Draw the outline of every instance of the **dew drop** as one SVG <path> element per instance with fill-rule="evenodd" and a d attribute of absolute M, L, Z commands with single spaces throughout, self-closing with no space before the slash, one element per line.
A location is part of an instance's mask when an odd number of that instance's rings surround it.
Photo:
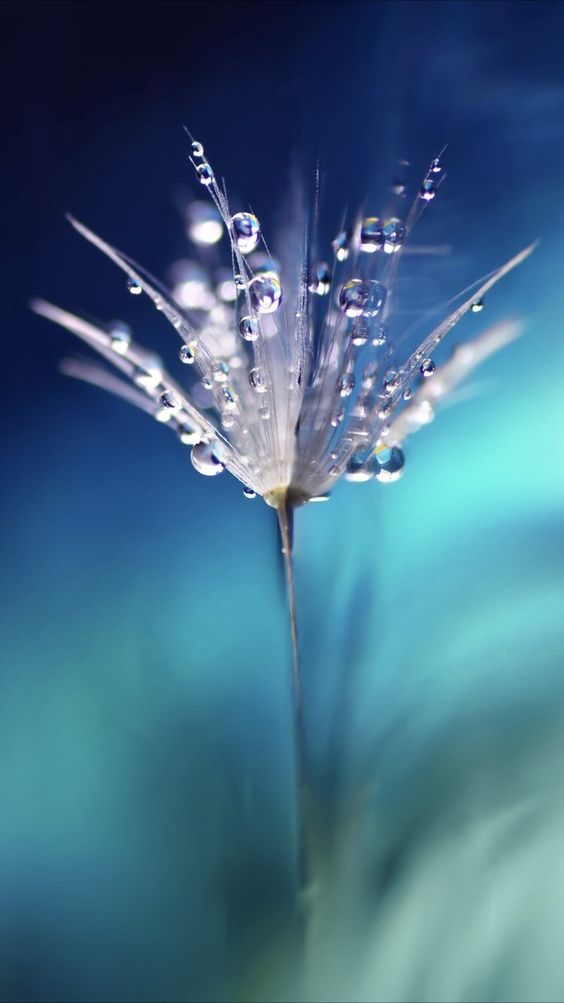
<path fill-rule="evenodd" d="M 377 413 L 378 418 L 382 420 L 386 419 L 391 415 L 393 408 L 393 401 L 388 399 L 381 404 Z"/>
<path fill-rule="evenodd" d="M 471 311 L 474 313 L 478 313 L 482 311 L 484 307 L 484 299 L 478 299 L 471 304 Z"/>
<path fill-rule="evenodd" d="M 246 286 L 246 282 L 244 277 L 239 273 L 234 274 L 234 283 L 237 290 L 243 290 Z"/>
<path fill-rule="evenodd" d="M 231 226 L 236 244 L 241 253 L 246 254 L 252 252 L 256 247 L 260 237 L 261 232 L 259 220 L 252 213 L 242 212 L 234 215 L 231 220 Z"/>
<path fill-rule="evenodd" d="M 234 390 L 231 386 L 225 385 L 222 387 L 223 407 L 226 412 L 233 412 L 237 410 L 237 396 Z"/>
<path fill-rule="evenodd" d="M 331 271 L 327 263 L 320 263 L 316 265 L 313 274 L 312 281 L 308 287 L 310 292 L 320 296 L 324 296 L 328 294 L 330 290 L 331 280 Z"/>
<path fill-rule="evenodd" d="M 153 390 L 157 388 L 162 379 L 162 368 L 160 359 L 156 356 L 151 355 L 147 355 L 135 365 L 133 373 L 133 379 L 136 385 L 147 390 Z"/>
<path fill-rule="evenodd" d="M 402 399 L 406 401 L 410 400 L 412 396 L 412 391 L 410 388 L 406 388 L 403 392 L 402 395 Z"/>
<path fill-rule="evenodd" d="M 374 470 L 370 462 L 366 460 L 365 454 L 353 454 L 353 456 L 349 459 L 345 473 L 345 479 L 351 482 L 360 483 L 370 481 L 374 476 Z"/>
<path fill-rule="evenodd" d="M 339 395 L 344 398 L 349 397 L 353 392 L 355 385 L 355 378 L 353 373 L 344 373 L 340 378 L 338 385 Z"/>
<path fill-rule="evenodd" d="M 428 177 L 424 179 L 419 192 L 419 198 L 426 202 L 433 200 L 436 194 L 436 181 L 432 178 Z"/>
<path fill-rule="evenodd" d="M 131 295 L 140 295 L 143 290 L 141 285 L 138 281 L 131 277 L 127 278 L 127 288 Z"/>
<path fill-rule="evenodd" d="M 383 388 L 388 395 L 394 392 L 398 389 L 400 382 L 399 374 L 394 371 L 389 371 L 386 375 L 383 382 Z"/>
<path fill-rule="evenodd" d="M 420 371 L 421 375 L 425 378 L 432 376 L 435 371 L 436 367 L 434 362 L 429 358 L 425 358 L 422 362 L 420 366 Z"/>
<path fill-rule="evenodd" d="M 332 243 L 332 245 L 337 261 L 342 262 L 346 260 L 349 256 L 350 234 L 348 231 L 341 231 L 337 236 Z"/>
<path fill-rule="evenodd" d="M 191 143 L 191 153 L 193 158 L 198 159 L 203 158 L 204 154 L 204 148 L 202 144 L 196 140 Z"/>
<path fill-rule="evenodd" d="M 265 421 L 270 419 L 270 411 L 268 406 L 264 405 L 259 408 L 258 413 L 261 420 Z"/>
<path fill-rule="evenodd" d="M 127 353 L 131 344 L 131 331 L 128 326 L 119 322 L 114 322 L 110 327 L 109 335 L 110 337 L 110 345 L 114 352 L 121 356 L 125 356 Z"/>
<path fill-rule="evenodd" d="M 253 342 L 257 340 L 259 332 L 257 323 L 251 316 L 244 316 L 239 323 L 239 331 L 244 340 L 251 342 Z"/>
<path fill-rule="evenodd" d="M 369 329 L 367 324 L 361 320 L 358 320 L 354 325 L 351 338 L 352 344 L 358 347 L 366 345 L 369 339 Z"/>
<path fill-rule="evenodd" d="M 342 286 L 339 297 L 340 304 L 346 315 L 350 317 L 356 317 L 360 316 L 373 317 L 379 313 L 385 303 L 386 295 L 386 290 L 382 283 L 372 279 L 363 280 L 354 278 L 348 281 Z"/>
<path fill-rule="evenodd" d="M 159 397 L 159 406 L 164 411 L 173 414 L 182 409 L 182 401 L 178 394 L 171 390 L 167 390 Z"/>
<path fill-rule="evenodd" d="M 202 184 L 206 186 L 210 186 L 214 181 L 214 176 L 213 171 L 210 165 L 206 161 L 197 167 L 197 174 L 199 179 Z"/>
<path fill-rule="evenodd" d="M 226 411 L 221 413 L 221 424 L 224 429 L 228 430 L 234 426 L 235 420 L 232 414 Z"/>
<path fill-rule="evenodd" d="M 181 362 L 186 365 L 190 365 L 194 364 L 196 357 L 195 347 L 190 344 L 185 344 L 180 347 L 179 353 L 179 358 Z"/>
<path fill-rule="evenodd" d="M 380 347 L 386 343 L 388 335 L 388 330 L 386 325 L 382 324 L 378 324 L 378 325 L 374 332 L 372 340 L 372 345 L 376 347 Z"/>
<path fill-rule="evenodd" d="M 201 441 L 201 433 L 192 429 L 186 425 L 179 425 L 178 430 L 178 436 L 181 443 L 185 445 L 194 445 L 200 441 Z"/>
<path fill-rule="evenodd" d="M 395 217 L 390 217 L 384 224 L 382 228 L 382 233 L 384 240 L 384 252 L 388 254 L 394 253 L 400 250 L 406 235 L 406 229 L 401 220 Z"/>
<path fill-rule="evenodd" d="M 211 389 L 212 385 L 212 381 L 209 376 L 208 377 L 207 375 L 202 378 L 201 383 L 203 387 L 207 390 Z"/>
<path fill-rule="evenodd" d="M 214 366 L 213 373 L 213 378 L 216 383 L 224 383 L 227 381 L 229 374 L 229 368 L 228 364 L 224 361 L 220 361 Z"/>
<path fill-rule="evenodd" d="M 282 290 L 280 281 L 278 277 L 275 273 L 265 273 L 254 278 L 249 282 L 249 293 L 252 305 L 259 313 L 271 313 L 276 311 L 280 305 L 282 298 Z"/>
<path fill-rule="evenodd" d="M 381 222 L 378 217 L 367 217 L 362 220 L 360 235 L 360 250 L 366 253 L 374 253 L 382 247 L 384 242 Z"/>
<path fill-rule="evenodd" d="M 262 394 L 268 390 L 268 384 L 266 376 L 260 368 L 254 366 L 249 373 L 249 381 L 250 385 L 257 393 Z"/>
<path fill-rule="evenodd" d="M 195 469 L 201 474 L 205 476 L 215 476 L 224 470 L 224 465 L 218 458 L 214 452 L 212 443 L 200 442 L 193 446 L 191 453 L 191 461 Z"/>
<path fill-rule="evenodd" d="M 440 178 L 444 171 L 444 167 L 440 159 L 441 158 L 436 157 L 432 162 L 430 166 L 429 174 L 433 174 L 435 178 Z"/>
<path fill-rule="evenodd" d="M 402 450 L 396 446 L 379 451 L 375 458 L 375 476 L 377 480 L 383 483 L 390 483 L 399 479 L 403 472 L 405 460 Z"/>
<path fill-rule="evenodd" d="M 333 416 L 331 419 L 331 426 L 335 428 L 344 420 L 344 409 L 339 409 Z"/>
<path fill-rule="evenodd" d="M 251 487 L 247 486 L 246 485 L 243 489 L 243 493 L 244 497 L 248 499 L 252 499 L 256 498 L 256 493 Z"/>

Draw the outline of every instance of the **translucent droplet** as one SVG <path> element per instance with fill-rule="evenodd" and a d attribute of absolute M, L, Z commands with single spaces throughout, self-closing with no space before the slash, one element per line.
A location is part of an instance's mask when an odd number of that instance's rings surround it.
<path fill-rule="evenodd" d="M 206 161 L 197 167 L 197 174 L 200 181 L 203 185 L 207 186 L 211 185 L 214 181 L 214 176 L 213 171 L 210 165 Z"/>
<path fill-rule="evenodd" d="M 331 271 L 328 264 L 324 263 L 318 263 L 314 269 L 311 283 L 308 288 L 313 293 L 320 296 L 326 295 L 330 292 L 331 278 Z"/>
<path fill-rule="evenodd" d="M 375 465 L 374 467 L 376 480 L 381 482 L 388 483 L 398 480 L 402 476 L 405 461 L 404 454 L 400 448 L 395 446 L 381 451 L 375 456 Z"/>
<path fill-rule="evenodd" d="M 160 407 L 174 413 L 182 409 L 182 401 L 178 394 L 171 390 L 167 390 L 160 396 L 159 401 Z"/>
<path fill-rule="evenodd" d="M 362 220 L 360 235 L 360 250 L 366 253 L 373 253 L 380 249 L 384 244 L 381 222 L 378 217 L 367 217 Z"/>
<path fill-rule="evenodd" d="M 243 493 L 244 497 L 248 499 L 252 499 L 256 498 L 256 493 L 251 487 L 245 486 L 243 489 Z"/>
<path fill-rule="evenodd" d="M 387 340 L 388 332 L 387 326 L 383 324 L 378 324 L 373 333 L 372 346 L 379 347 L 385 344 Z"/>
<path fill-rule="evenodd" d="M 232 414 L 226 411 L 221 413 L 221 424 L 224 429 L 228 430 L 234 426 L 235 420 Z"/>
<path fill-rule="evenodd" d="M 260 237 L 260 224 L 256 216 L 250 213 L 242 212 L 234 215 L 231 220 L 231 224 L 235 242 L 239 250 L 244 254 L 252 252 L 256 247 Z"/>
<path fill-rule="evenodd" d="M 234 276 L 234 283 L 237 290 L 243 290 L 246 286 L 246 282 L 244 276 L 237 272 Z"/>
<path fill-rule="evenodd" d="M 355 378 L 353 373 L 348 372 L 343 374 L 342 375 L 338 383 L 338 388 L 340 396 L 344 398 L 349 397 L 353 392 L 355 385 Z"/>
<path fill-rule="evenodd" d="M 213 373 L 213 378 L 215 382 L 220 383 L 224 383 L 227 381 L 229 374 L 229 368 L 228 364 L 224 361 L 220 361 L 214 366 Z"/>
<path fill-rule="evenodd" d="M 339 409 L 333 416 L 331 419 L 331 427 L 337 427 L 344 419 L 344 409 Z"/>
<path fill-rule="evenodd" d="M 412 396 L 412 391 L 410 388 L 406 388 L 403 392 L 402 395 L 402 399 L 406 401 L 410 400 Z"/>
<path fill-rule="evenodd" d="M 257 393 L 262 394 L 268 390 L 268 382 L 266 376 L 260 368 L 256 367 L 250 370 L 249 375 L 249 381 L 250 385 Z"/>
<path fill-rule="evenodd" d="M 370 481 L 374 476 L 374 470 L 369 461 L 367 463 L 365 454 L 354 454 L 349 460 L 345 473 L 345 479 L 351 482 L 360 483 Z"/>
<path fill-rule="evenodd" d="M 135 384 L 147 390 L 153 390 L 158 387 L 162 379 L 162 367 L 160 359 L 156 356 L 152 355 L 147 355 L 135 365 L 133 373 L 133 379 Z"/>
<path fill-rule="evenodd" d="M 351 337 L 352 344 L 358 347 L 364 346 L 369 341 L 369 328 L 366 322 L 360 319 L 354 325 Z"/>
<path fill-rule="evenodd" d="M 260 313 L 271 313 L 276 311 L 280 305 L 282 298 L 282 290 L 279 278 L 275 273 L 265 273 L 254 278 L 249 282 L 249 293 L 253 307 Z"/>
<path fill-rule="evenodd" d="M 436 181 L 432 178 L 428 177 L 424 179 L 419 192 L 419 197 L 425 201 L 431 201 L 436 196 Z"/>
<path fill-rule="evenodd" d="M 389 254 L 398 252 L 405 238 L 406 232 L 405 227 L 401 221 L 395 217 L 391 217 L 383 223 L 382 232 L 384 240 L 384 252 Z"/>
<path fill-rule="evenodd" d="M 237 396 L 234 390 L 231 386 L 224 385 L 222 389 L 223 409 L 227 412 L 233 412 L 237 410 Z"/>
<path fill-rule="evenodd" d="M 199 159 L 203 158 L 204 154 L 204 148 L 202 144 L 196 140 L 191 143 L 191 154 L 194 159 Z"/>
<path fill-rule="evenodd" d="M 375 317 L 381 310 L 386 300 L 386 290 L 382 283 L 372 279 L 352 279 L 343 285 L 339 297 L 340 304 L 346 315 L 350 317 Z"/>
<path fill-rule="evenodd" d="M 259 408 L 258 413 L 260 418 L 264 421 L 269 420 L 271 416 L 270 414 L 270 410 L 267 405 L 264 405 Z"/>
<path fill-rule="evenodd" d="M 382 420 L 386 419 L 391 415 L 393 408 L 393 401 L 388 399 L 382 402 L 377 413 L 378 418 Z"/>
<path fill-rule="evenodd" d="M 471 307 L 471 311 L 475 313 L 481 312 L 484 307 L 484 299 L 479 299 L 472 303 Z"/>
<path fill-rule="evenodd" d="M 129 277 L 127 280 L 127 288 L 129 292 L 133 295 L 139 295 L 143 292 L 141 284 L 133 278 Z"/>
<path fill-rule="evenodd" d="M 420 366 L 420 372 L 423 377 L 426 378 L 430 377 L 435 371 L 436 367 L 434 362 L 429 358 L 425 358 L 422 362 Z"/>
<path fill-rule="evenodd" d="M 186 210 L 187 226 L 187 232 L 190 239 L 198 246 L 206 246 L 215 244 L 221 239 L 223 232 L 223 226 L 220 215 L 215 207 L 206 202 L 196 202 L 190 203 Z"/>
<path fill-rule="evenodd" d="M 394 371 L 389 371 L 386 375 L 383 382 L 383 388 L 386 393 L 390 394 L 397 390 L 400 383 L 400 379 L 398 374 Z"/>
<path fill-rule="evenodd" d="M 110 327 L 109 336 L 110 334 L 110 344 L 113 351 L 122 356 L 126 355 L 131 344 L 131 331 L 128 326 L 119 322 L 114 322 Z"/>
<path fill-rule="evenodd" d="M 244 340 L 251 342 L 256 341 L 258 337 L 259 331 L 257 322 L 251 316 L 244 316 L 239 323 L 239 331 Z"/>
<path fill-rule="evenodd" d="M 182 363 L 186 365 L 190 365 L 194 364 L 196 357 L 195 347 L 190 344 L 185 344 L 180 347 L 179 353 L 179 358 Z"/>
<path fill-rule="evenodd" d="M 213 444 L 205 442 L 199 442 L 192 448 L 191 455 L 191 460 L 194 467 L 199 473 L 205 476 L 214 476 L 220 473 L 224 470 L 224 465 L 218 458 L 214 452 L 213 448 Z"/>
<path fill-rule="evenodd" d="M 350 242 L 350 233 L 346 231 L 341 231 L 334 240 L 332 244 L 336 259 L 340 262 L 344 261 L 348 258 Z"/>
<path fill-rule="evenodd" d="M 181 443 L 185 445 L 194 445 L 200 441 L 201 441 L 201 433 L 192 429 L 186 425 L 179 425 L 178 430 L 178 436 Z"/>
<path fill-rule="evenodd" d="M 440 178 L 444 171 L 444 167 L 440 159 L 441 158 L 435 158 L 430 165 L 429 174 L 434 175 L 435 179 Z"/>
<path fill-rule="evenodd" d="M 207 390 L 211 389 L 212 385 L 212 381 L 210 377 L 206 375 L 202 378 L 201 383 L 203 387 Z"/>

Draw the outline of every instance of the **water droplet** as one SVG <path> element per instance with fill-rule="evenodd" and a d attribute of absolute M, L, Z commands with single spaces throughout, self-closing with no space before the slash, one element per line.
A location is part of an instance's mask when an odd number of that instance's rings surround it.
<path fill-rule="evenodd" d="M 186 425 L 178 425 L 178 436 L 181 443 L 185 445 L 194 445 L 200 441 L 201 441 L 201 433 L 192 429 Z"/>
<path fill-rule="evenodd" d="M 207 390 L 211 389 L 212 385 L 212 381 L 210 377 L 206 375 L 202 378 L 201 383 L 203 387 Z"/>
<path fill-rule="evenodd" d="M 213 171 L 210 165 L 206 161 L 197 167 L 197 174 L 199 179 L 202 184 L 206 186 L 210 186 L 214 181 L 214 176 Z"/>
<path fill-rule="evenodd" d="M 223 405 L 223 409 L 227 412 L 233 412 L 237 410 L 237 396 L 232 386 L 224 385 L 222 389 Z"/>
<path fill-rule="evenodd" d="M 187 232 L 190 239 L 198 246 L 207 246 L 215 244 L 221 239 L 223 232 L 223 226 L 220 215 L 215 207 L 206 202 L 195 201 L 189 204 L 186 211 L 187 225 Z"/>
<path fill-rule="evenodd" d="M 243 290 L 246 286 L 246 281 L 244 277 L 239 273 L 234 274 L 234 283 L 237 290 Z"/>
<path fill-rule="evenodd" d="M 129 292 L 133 295 L 140 295 L 143 290 L 141 285 L 138 281 L 131 277 L 127 278 L 127 288 Z"/>
<path fill-rule="evenodd" d="M 444 171 L 444 167 L 440 159 L 441 158 L 436 157 L 432 162 L 429 169 L 429 174 L 433 174 L 435 179 L 440 178 Z"/>
<path fill-rule="evenodd" d="M 341 231 L 337 236 L 332 243 L 332 245 L 337 261 L 342 262 L 348 259 L 350 242 L 350 233 L 347 231 Z"/>
<path fill-rule="evenodd" d="M 379 313 L 385 303 L 386 295 L 386 290 L 382 283 L 372 279 L 352 279 L 343 285 L 339 297 L 339 302 L 346 315 L 350 317 L 356 317 L 360 316 L 373 317 Z"/>
<path fill-rule="evenodd" d="M 266 376 L 260 368 L 256 367 L 250 370 L 249 375 L 249 381 L 250 385 L 257 393 L 262 394 L 268 390 L 268 382 Z"/>
<path fill-rule="evenodd" d="M 259 220 L 253 214 L 246 212 L 242 212 L 234 215 L 231 220 L 231 225 L 233 232 L 235 242 L 239 250 L 244 254 L 251 253 L 255 248 L 259 240 L 261 231 Z"/>
<path fill-rule="evenodd" d="M 133 373 L 133 379 L 136 385 L 148 390 L 153 390 L 157 388 L 162 379 L 162 367 L 160 359 L 156 356 L 147 354 L 135 366 Z"/>
<path fill-rule="evenodd" d="M 403 392 L 402 395 L 402 399 L 406 401 L 410 400 L 412 396 L 412 391 L 410 388 L 406 388 Z"/>
<path fill-rule="evenodd" d="M 382 420 L 387 419 L 391 415 L 393 408 L 393 401 L 389 399 L 382 402 L 377 413 L 378 418 Z"/>
<path fill-rule="evenodd" d="M 331 271 L 328 264 L 324 263 L 318 263 L 313 272 L 312 282 L 309 286 L 309 291 L 317 295 L 322 296 L 326 295 L 330 292 L 331 278 Z"/>
<path fill-rule="evenodd" d="M 193 446 L 191 453 L 191 460 L 194 467 L 199 473 L 205 476 L 214 476 L 220 473 L 224 470 L 224 465 L 218 458 L 214 452 L 213 444 L 205 442 L 200 442 Z"/>
<path fill-rule="evenodd" d="M 395 446 L 381 451 L 374 457 L 375 461 L 375 474 L 376 480 L 385 483 L 390 483 L 399 479 L 402 475 L 405 461 L 404 454 L 400 448 Z"/>
<path fill-rule="evenodd" d="M 436 196 L 436 181 L 432 178 L 428 177 L 424 179 L 419 192 L 419 197 L 425 201 L 431 201 Z"/>
<path fill-rule="evenodd" d="M 228 430 L 234 426 L 235 420 L 232 414 L 226 411 L 221 413 L 221 424 L 224 429 Z"/>
<path fill-rule="evenodd" d="M 374 476 L 374 470 L 370 462 L 366 460 L 365 454 L 353 454 L 348 462 L 345 474 L 345 479 L 352 482 L 359 483 L 370 481 Z"/>
<path fill-rule="evenodd" d="M 388 330 L 386 325 L 382 324 L 378 324 L 374 331 L 372 341 L 372 345 L 376 347 L 380 347 L 386 343 L 388 335 Z"/>
<path fill-rule="evenodd" d="M 394 195 L 403 196 L 406 192 L 406 185 L 401 179 L 397 179 L 392 182 L 391 188 Z"/>
<path fill-rule="evenodd" d="M 370 331 L 367 323 L 361 319 L 360 319 L 355 322 L 352 332 L 351 338 L 352 344 L 358 347 L 361 347 L 368 343 Z"/>
<path fill-rule="evenodd" d="M 388 394 L 395 392 L 398 388 L 400 384 L 400 379 L 398 373 L 392 370 L 386 373 L 383 383 L 383 387 L 384 391 Z"/>
<path fill-rule="evenodd" d="M 243 493 L 244 497 L 248 499 L 252 499 L 256 498 L 256 493 L 251 487 L 245 486 L 243 489 Z"/>
<path fill-rule="evenodd" d="M 191 143 L 191 154 L 194 159 L 199 159 L 203 158 L 204 154 L 204 148 L 202 144 L 196 140 Z"/>
<path fill-rule="evenodd" d="M 366 253 L 374 253 L 382 247 L 383 243 L 383 237 L 381 223 L 379 217 L 367 217 L 362 220 L 360 235 L 360 250 Z"/>
<path fill-rule="evenodd" d="M 182 409 L 182 401 L 178 394 L 171 390 L 167 390 L 160 395 L 159 402 L 159 406 L 164 411 L 173 414 Z"/>
<path fill-rule="evenodd" d="M 131 331 L 128 326 L 120 322 L 113 322 L 110 327 L 109 334 L 111 347 L 118 355 L 125 356 L 127 353 L 131 344 Z"/>
<path fill-rule="evenodd" d="M 398 218 L 392 217 L 384 222 L 382 229 L 384 241 L 384 252 L 390 254 L 399 251 L 405 238 L 406 230 L 402 222 Z"/>
<path fill-rule="evenodd" d="M 429 358 L 425 358 L 420 366 L 420 372 L 423 377 L 426 378 L 430 377 L 435 371 L 436 367 L 434 362 Z"/>
<path fill-rule="evenodd" d="M 259 408 L 258 413 L 261 420 L 265 421 L 270 419 L 270 411 L 267 405 L 264 405 Z"/>
<path fill-rule="evenodd" d="M 220 361 L 214 366 L 213 373 L 213 378 L 215 382 L 220 383 L 224 383 L 227 381 L 229 373 L 229 368 L 228 364 L 224 361 Z"/>
<path fill-rule="evenodd" d="M 337 427 L 344 419 L 344 409 L 339 409 L 333 416 L 330 423 L 332 427 Z"/>
<path fill-rule="evenodd" d="M 180 347 L 179 353 L 179 358 L 182 363 L 186 365 L 190 365 L 194 364 L 196 357 L 195 346 L 192 344 L 185 344 Z"/>
<path fill-rule="evenodd" d="M 244 316 L 239 323 L 239 331 L 244 340 L 251 342 L 257 341 L 259 331 L 257 322 L 251 316 Z"/>
<path fill-rule="evenodd" d="M 349 397 L 353 392 L 355 385 L 355 378 L 353 373 L 348 372 L 343 374 L 342 375 L 338 383 L 338 388 L 340 396 L 344 398 Z"/>
<path fill-rule="evenodd" d="M 471 304 L 471 312 L 478 313 L 482 311 L 484 307 L 484 299 L 478 299 Z"/>
<path fill-rule="evenodd" d="M 282 290 L 279 278 L 275 273 L 265 273 L 252 279 L 249 284 L 249 293 L 253 307 L 260 313 L 271 313 L 276 311 L 280 305 L 282 298 Z"/>

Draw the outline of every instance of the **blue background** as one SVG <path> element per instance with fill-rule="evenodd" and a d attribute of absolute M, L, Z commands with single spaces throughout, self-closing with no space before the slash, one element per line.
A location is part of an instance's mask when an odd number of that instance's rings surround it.
<path fill-rule="evenodd" d="M 490 294 L 480 325 L 512 315 L 524 319 L 527 335 L 484 366 L 484 393 L 442 414 L 409 443 L 405 478 L 391 486 L 342 484 L 328 504 L 297 513 L 297 583 L 310 745 L 327 818 L 344 791 L 366 791 L 353 858 L 371 876 L 364 925 L 383 946 L 361 951 L 349 927 L 337 940 L 348 959 L 326 985 L 320 963 L 312 999 L 564 999 L 560 967 L 564 755 L 563 598 L 564 489 L 563 304 L 564 7 L 559 3 L 264 3 L 3 4 L 3 131 L 2 536 L 0 722 L 0 997 L 6 1001 L 56 1001 L 275 999 L 284 983 L 284 962 L 272 955 L 292 914 L 294 832 L 287 616 L 272 511 L 244 498 L 232 478 L 199 478 L 171 434 L 119 401 L 57 375 L 57 360 L 74 348 L 71 338 L 27 312 L 33 294 L 107 318 L 127 316 L 141 341 L 161 345 L 170 335 L 147 304 L 126 296 L 122 277 L 74 235 L 63 219 L 68 209 L 159 275 L 187 249 L 174 199 L 192 185 L 182 123 L 201 139 L 232 190 L 251 203 L 265 226 L 276 226 L 294 163 L 322 162 L 331 227 L 344 207 L 376 195 L 400 156 L 422 170 L 448 140 L 448 176 L 426 228 L 426 238 L 451 244 L 457 254 L 445 270 L 444 298 L 540 237 L 534 257 Z"/>

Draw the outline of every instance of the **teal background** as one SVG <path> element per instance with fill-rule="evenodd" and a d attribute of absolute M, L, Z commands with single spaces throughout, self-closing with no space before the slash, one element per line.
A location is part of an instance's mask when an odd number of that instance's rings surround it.
<path fill-rule="evenodd" d="M 457 340 L 507 315 L 524 318 L 526 335 L 479 371 L 482 394 L 441 414 L 408 443 L 406 474 L 396 485 L 341 485 L 330 502 L 297 513 L 296 570 L 309 737 L 318 790 L 328 812 L 348 792 L 363 792 L 358 841 L 340 852 L 365 875 L 363 936 L 374 930 L 374 948 L 355 936 L 346 895 L 333 913 L 345 926 L 313 976 L 312 999 L 564 1000 L 560 957 L 564 836 L 563 511 L 562 167 L 564 148 L 564 9 L 560 3 L 449 3 L 6 4 L 4 211 L 3 442 L 0 722 L 0 998 L 5 1001 L 222 1000 L 247 991 L 277 999 L 287 973 L 272 949 L 292 915 L 294 838 L 287 615 L 272 512 L 246 499 L 231 478 L 199 478 L 173 436 L 117 400 L 57 376 L 57 360 L 74 348 L 70 338 L 27 313 L 26 300 L 36 294 L 104 317 L 127 316 L 141 341 L 163 344 L 169 335 L 147 305 L 126 296 L 120 276 L 72 233 L 62 218 L 67 209 L 160 274 L 186 248 L 173 197 L 190 184 L 182 122 L 201 138 L 227 181 L 274 230 L 293 161 L 324 164 L 330 221 L 385 183 L 396 157 L 406 156 L 422 168 L 448 140 L 448 177 L 423 226 L 426 240 L 451 243 L 456 253 L 436 294 L 444 299 L 537 237 L 542 242 L 532 258 L 489 295 L 485 311 L 455 335 Z"/>

